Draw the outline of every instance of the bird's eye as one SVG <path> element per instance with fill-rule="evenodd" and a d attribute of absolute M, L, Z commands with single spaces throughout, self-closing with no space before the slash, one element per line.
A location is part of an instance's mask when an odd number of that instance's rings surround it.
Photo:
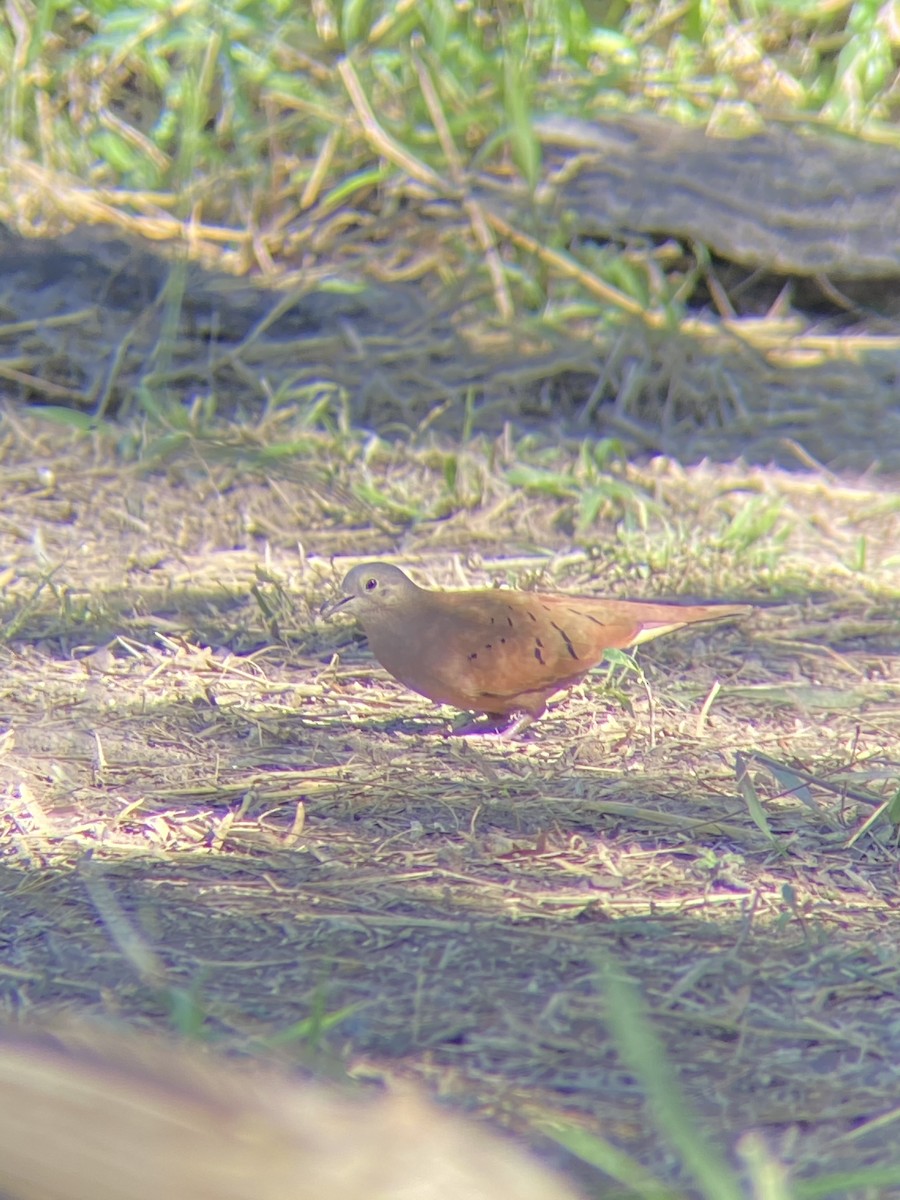
<path fill-rule="evenodd" d="M 376 578 L 369 578 L 364 585 L 366 591 L 372 591 L 376 589 L 378 585 Z"/>

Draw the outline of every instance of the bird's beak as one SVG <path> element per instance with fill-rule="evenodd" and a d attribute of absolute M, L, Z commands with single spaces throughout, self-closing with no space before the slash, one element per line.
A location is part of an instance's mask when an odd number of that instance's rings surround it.
<path fill-rule="evenodd" d="M 322 619 L 327 619 L 331 617 L 344 606 L 355 598 L 351 595 L 343 596 L 334 601 L 329 602 L 322 607 L 321 612 Z"/>

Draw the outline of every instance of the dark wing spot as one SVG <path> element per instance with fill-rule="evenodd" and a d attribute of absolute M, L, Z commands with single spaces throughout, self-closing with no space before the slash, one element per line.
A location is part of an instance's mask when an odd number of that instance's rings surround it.
<path fill-rule="evenodd" d="M 472 652 L 467 657 L 468 661 L 472 661 L 476 660 L 478 656 L 477 652 Z"/>
<path fill-rule="evenodd" d="M 485 650 L 491 650 L 494 648 L 493 647 L 492 643 L 486 643 L 484 647 Z"/>
<path fill-rule="evenodd" d="M 570 638 L 564 630 L 559 626 L 552 622 L 551 623 L 552 627 L 558 632 L 564 643 L 568 652 L 573 659 L 578 660 L 578 655 Z"/>
<path fill-rule="evenodd" d="M 501 638 L 500 640 L 500 644 L 503 645 L 507 644 L 506 643 L 506 638 Z"/>
<path fill-rule="evenodd" d="M 586 619 L 602 627 L 603 627 L 607 624 L 589 613 L 572 608 L 572 609 L 567 610 L 577 617 L 582 619 Z"/>
<path fill-rule="evenodd" d="M 542 665 L 546 665 L 541 650 L 541 645 L 539 641 L 537 641 L 534 651 L 534 656 L 538 662 Z"/>
<path fill-rule="evenodd" d="M 537 619 L 535 615 L 529 610 L 527 614 L 532 621 L 536 623 Z"/>

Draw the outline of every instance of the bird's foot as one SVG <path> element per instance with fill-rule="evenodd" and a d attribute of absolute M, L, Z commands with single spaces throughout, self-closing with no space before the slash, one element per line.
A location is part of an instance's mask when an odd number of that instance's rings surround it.
<path fill-rule="evenodd" d="M 468 736 L 490 737 L 499 740 L 513 740 L 537 719 L 529 713 L 515 714 L 488 714 L 486 718 L 466 721 L 463 725 L 453 728 L 449 736 L 457 737 Z"/>

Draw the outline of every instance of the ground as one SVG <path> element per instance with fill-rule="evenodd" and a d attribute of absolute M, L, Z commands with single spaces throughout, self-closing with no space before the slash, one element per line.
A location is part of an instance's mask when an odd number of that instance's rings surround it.
<path fill-rule="evenodd" d="M 898 991 L 896 830 L 889 805 L 900 789 L 900 494 L 891 480 L 657 459 L 608 467 L 610 503 L 585 516 L 584 496 L 508 482 L 522 454 L 508 439 L 475 439 L 455 456 L 455 482 L 478 480 L 466 505 L 398 526 L 343 502 L 365 472 L 365 493 L 426 501 L 445 485 L 448 461 L 435 446 L 368 445 L 329 488 L 188 452 L 151 468 L 107 432 L 72 431 L 10 406 L 4 416 L 2 763 L 4 943 L 0 981 L 5 1017 L 101 1014 L 208 1039 L 229 1050 L 367 1080 L 411 1077 L 440 1099 L 517 1132 L 590 1189 L 603 1186 L 584 1158 L 607 1161 L 613 1145 L 669 1184 L 691 1190 L 682 1151 L 658 1136 L 667 1101 L 681 1088 L 703 1134 L 734 1161 L 764 1149 L 800 1179 L 894 1161 Z M 520 742 L 443 737 L 453 715 L 401 689 L 376 666 L 352 623 L 318 617 L 348 566 L 372 556 L 403 563 L 430 586 L 501 583 L 631 596 L 749 601 L 758 607 L 746 621 L 676 634 L 638 652 L 638 673 L 614 663 L 559 700 Z M 617 979 L 634 987 L 675 1076 L 661 1091 L 629 1048 Z M 336 434 L 306 431 L 310 460 L 329 456 Z"/>

